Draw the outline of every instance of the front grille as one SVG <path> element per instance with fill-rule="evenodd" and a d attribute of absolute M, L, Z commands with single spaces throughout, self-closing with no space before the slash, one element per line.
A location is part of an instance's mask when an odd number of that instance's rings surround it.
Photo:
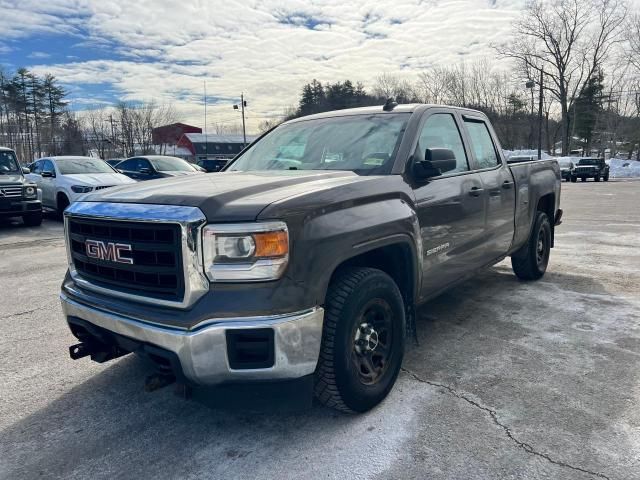
<path fill-rule="evenodd" d="M 126 293 L 173 301 L 181 301 L 184 297 L 184 278 L 182 265 L 181 230 L 179 225 L 164 223 L 153 223 L 92 219 L 68 217 L 69 246 L 73 263 L 78 274 L 96 285 Z M 102 241 L 106 246 L 110 243 L 122 243 L 131 246 L 131 251 L 122 252 L 123 257 L 133 259 L 132 264 L 99 259 L 87 256 L 86 240 Z"/>
<path fill-rule="evenodd" d="M 8 185 L 0 185 L 0 198 L 14 198 L 22 196 L 22 186 Z"/>
<path fill-rule="evenodd" d="M 113 187 L 113 185 L 109 185 L 107 186 L 97 186 L 96 185 L 95 190 L 100 190 Z"/>
<path fill-rule="evenodd" d="M 577 167 L 574 172 L 576 173 L 583 174 L 588 174 L 595 173 L 595 170 L 590 168 L 585 168 Z"/>

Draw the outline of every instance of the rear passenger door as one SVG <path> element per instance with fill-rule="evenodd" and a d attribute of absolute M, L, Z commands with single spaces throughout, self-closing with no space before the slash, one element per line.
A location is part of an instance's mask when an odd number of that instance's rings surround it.
<path fill-rule="evenodd" d="M 484 118 L 464 114 L 463 118 L 474 166 L 480 177 L 484 191 L 485 210 L 484 257 L 487 263 L 506 254 L 513 242 L 516 201 L 514 178 L 508 166 L 500 153 L 500 147 L 494 132 Z"/>
<path fill-rule="evenodd" d="M 424 160 L 426 148 L 447 148 L 454 152 L 457 165 L 456 169 L 413 185 L 422 239 L 422 256 L 423 278 L 421 298 L 429 297 L 466 275 L 482 262 L 478 254 L 478 249 L 484 229 L 484 201 L 481 181 L 479 175 L 471 170 L 469 160 L 470 154 L 463 143 L 459 116 L 446 109 L 429 109 L 425 114 L 411 162 Z"/>

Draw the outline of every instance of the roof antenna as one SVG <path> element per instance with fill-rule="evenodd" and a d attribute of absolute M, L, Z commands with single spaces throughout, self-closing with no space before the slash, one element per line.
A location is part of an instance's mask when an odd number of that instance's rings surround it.
<path fill-rule="evenodd" d="M 399 104 L 391 97 L 387 99 L 387 100 L 383 107 L 383 111 L 391 111 Z"/>

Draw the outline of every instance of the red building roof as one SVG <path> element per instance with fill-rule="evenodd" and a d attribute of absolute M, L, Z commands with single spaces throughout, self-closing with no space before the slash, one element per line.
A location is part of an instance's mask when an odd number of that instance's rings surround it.
<path fill-rule="evenodd" d="M 180 138 L 186 133 L 203 133 L 201 128 L 178 122 L 173 124 L 168 125 L 155 128 L 152 131 L 152 137 L 153 143 L 157 145 L 166 144 L 176 145 Z"/>

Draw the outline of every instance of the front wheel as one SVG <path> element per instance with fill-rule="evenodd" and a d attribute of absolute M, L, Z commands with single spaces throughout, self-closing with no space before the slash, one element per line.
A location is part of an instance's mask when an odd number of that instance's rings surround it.
<path fill-rule="evenodd" d="M 608 174 L 603 177 L 603 181 L 607 182 L 609 180 L 609 176 Z"/>
<path fill-rule="evenodd" d="M 394 385 L 400 369 L 404 353 L 405 331 L 405 311 L 402 296 L 394 280 L 383 271 L 371 268 L 346 268 L 338 273 L 329 286 L 326 300 L 322 342 L 318 366 L 316 370 L 314 392 L 318 400 L 325 405 L 347 413 L 364 412 L 379 404 L 387 395 Z"/>
<path fill-rule="evenodd" d="M 594 179 L 595 182 L 599 182 L 600 180 L 600 176 L 596 176 Z"/>
<path fill-rule="evenodd" d="M 584 182 L 586 181 L 586 177 L 581 177 L 581 181 Z"/>
<path fill-rule="evenodd" d="M 576 183 L 577 181 L 577 177 L 571 176 L 570 180 L 572 183 Z"/>
<path fill-rule="evenodd" d="M 511 256 L 512 267 L 517 277 L 523 280 L 536 280 L 542 277 L 546 271 L 550 254 L 551 242 L 551 226 L 547 215 L 543 212 L 537 212 L 536 220 L 527 243 Z"/>

